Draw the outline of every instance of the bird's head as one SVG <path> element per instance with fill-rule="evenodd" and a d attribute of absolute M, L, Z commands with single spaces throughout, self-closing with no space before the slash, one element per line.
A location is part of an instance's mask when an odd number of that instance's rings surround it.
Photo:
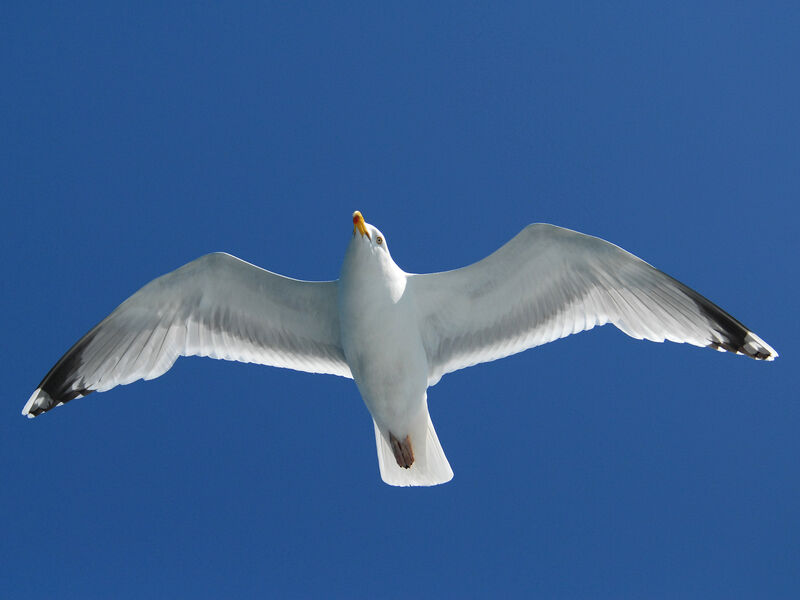
<path fill-rule="evenodd" d="M 352 216 L 353 226 L 353 238 L 351 242 L 351 247 L 361 250 L 368 250 L 372 252 L 385 252 L 386 256 L 390 257 L 388 249 L 388 245 L 384 235 L 375 227 L 365 221 L 360 211 L 355 211 Z"/>
<path fill-rule="evenodd" d="M 346 288 L 352 283 L 356 284 L 358 296 L 375 299 L 365 290 L 382 290 L 388 293 L 392 301 L 396 302 L 401 298 L 406 285 L 407 277 L 403 270 L 395 264 L 389 252 L 387 241 L 381 231 L 364 220 L 361 212 L 355 211 L 352 216 L 353 232 L 342 265 L 340 280 Z"/>

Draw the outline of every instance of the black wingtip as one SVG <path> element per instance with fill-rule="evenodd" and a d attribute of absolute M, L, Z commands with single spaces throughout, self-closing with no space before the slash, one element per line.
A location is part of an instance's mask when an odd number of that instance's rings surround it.
<path fill-rule="evenodd" d="M 43 379 L 23 410 L 23 414 L 33 418 L 71 400 L 88 395 L 94 390 L 85 388 L 79 380 L 77 374 L 83 362 L 83 355 L 86 348 L 94 338 L 95 334 L 93 330 L 83 337 L 68 351 L 64 355 L 47 374 Z"/>
<path fill-rule="evenodd" d="M 777 352 L 759 337 L 737 320 L 713 303 L 698 294 L 694 293 L 692 297 L 700 309 L 712 323 L 714 331 L 718 334 L 718 338 L 710 343 L 707 347 L 720 351 L 725 351 L 745 355 L 757 360 L 772 361 L 778 356 Z"/>

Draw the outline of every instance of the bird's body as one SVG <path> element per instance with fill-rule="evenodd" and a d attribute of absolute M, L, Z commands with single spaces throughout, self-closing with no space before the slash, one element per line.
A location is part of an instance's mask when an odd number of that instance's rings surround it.
<path fill-rule="evenodd" d="M 429 470 L 433 470 L 439 475 L 433 483 L 440 483 L 452 478 L 452 472 L 442 451 L 428 414 L 426 389 L 429 371 L 415 304 L 408 290 L 408 275 L 393 262 L 383 237 L 377 229 L 365 224 L 370 236 L 355 232 L 346 252 L 338 284 L 338 300 L 342 347 L 353 377 L 364 401 L 373 418 L 382 476 L 389 482 L 400 485 L 428 481 Z"/>
<path fill-rule="evenodd" d="M 140 379 L 151 379 L 165 373 L 179 356 L 198 355 L 353 377 L 373 419 L 381 477 L 391 485 L 432 485 L 448 481 L 453 474 L 428 414 L 427 389 L 448 372 L 503 357 L 610 321 L 631 337 L 656 341 L 669 340 L 743 354 L 759 360 L 773 360 L 778 354 L 755 334 L 706 298 L 632 255 L 603 240 L 551 225 L 531 224 L 506 245 L 482 261 L 455 271 L 422 275 L 404 273 L 392 260 L 383 234 L 356 212 L 353 217 L 354 228 L 338 281 L 308 282 L 283 277 L 222 253 L 206 255 L 145 285 L 75 344 L 50 371 L 22 409 L 30 418 L 75 398 Z"/>

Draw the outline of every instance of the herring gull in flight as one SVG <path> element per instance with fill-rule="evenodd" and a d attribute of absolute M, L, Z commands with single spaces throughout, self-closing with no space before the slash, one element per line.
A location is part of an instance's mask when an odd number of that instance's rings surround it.
<path fill-rule="evenodd" d="M 770 361 L 779 355 L 758 336 L 708 299 L 619 247 L 601 239 L 548 224 L 532 224 L 491 255 L 467 267 L 441 273 L 415 274 L 405 273 L 391 258 L 385 236 L 357 211 L 353 215 L 353 230 L 338 280 L 318 282 L 296 280 L 272 273 L 225 253 L 210 253 L 148 283 L 87 333 L 54 365 L 27 402 L 22 413 L 32 418 L 73 399 L 165 373 L 179 356 L 204 356 L 353 378 L 373 419 L 380 472 L 384 482 L 393 485 L 434 485 L 449 481 L 453 474 L 427 411 L 427 390 L 446 373 L 503 357 L 609 322 L 634 339 L 683 342 Z"/>

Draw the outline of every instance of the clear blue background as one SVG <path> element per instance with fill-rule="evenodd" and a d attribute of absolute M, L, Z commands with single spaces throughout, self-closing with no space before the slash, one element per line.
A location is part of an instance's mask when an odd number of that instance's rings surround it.
<path fill-rule="evenodd" d="M 0 595 L 7 598 L 282 597 L 800 598 L 800 422 L 795 345 L 798 335 L 797 202 L 800 185 L 800 15 L 797 2 L 488 4 L 260 3 L 93 4 L 75 8 L 52 3 L 5 7 L 0 25 L 0 190 L 3 229 L 2 398 L 0 421 Z M 450 484 L 430 489 L 393 489 L 379 480 L 371 420 L 351 380 L 205 359 L 181 359 L 165 377 L 90 396 L 29 422 L 18 413 L 42 376 L 77 338 L 145 282 L 209 251 L 224 250 L 277 272 L 306 279 L 336 279 L 356 208 L 386 233 L 396 262 L 412 273 L 456 268 L 484 257 L 531 222 L 550 222 L 610 239 L 699 290 L 753 329 L 783 354 L 771 365 L 682 345 L 635 342 L 609 326 L 449 376 L 429 391 L 430 410 L 456 477 Z"/>

